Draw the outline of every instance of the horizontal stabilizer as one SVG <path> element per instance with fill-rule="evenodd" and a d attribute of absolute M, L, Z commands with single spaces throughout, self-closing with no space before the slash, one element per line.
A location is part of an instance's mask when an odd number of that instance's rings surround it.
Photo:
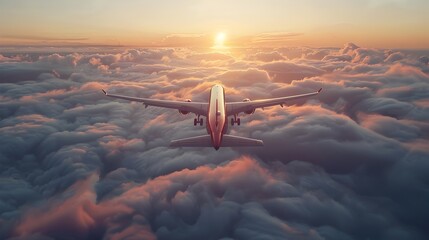
<path fill-rule="evenodd" d="M 171 147 L 212 147 L 211 138 L 211 136 L 209 135 L 201 135 L 203 136 L 199 136 L 193 137 L 180 139 L 171 141 L 170 146 Z"/>
<path fill-rule="evenodd" d="M 211 135 L 202 135 L 204 136 L 199 136 L 187 138 L 180 139 L 171 141 L 170 147 L 213 147 L 211 140 Z M 223 135 L 221 147 L 242 147 L 259 146 L 263 146 L 263 141 L 261 140 L 229 135 Z"/>
<path fill-rule="evenodd" d="M 222 144 L 221 142 L 221 147 L 241 147 L 258 146 L 262 146 L 264 145 L 262 140 L 255 139 L 242 137 L 229 135 L 223 135 Z"/>

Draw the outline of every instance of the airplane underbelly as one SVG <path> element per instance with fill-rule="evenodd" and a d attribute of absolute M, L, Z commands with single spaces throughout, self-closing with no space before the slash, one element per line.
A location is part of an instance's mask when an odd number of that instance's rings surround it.
<path fill-rule="evenodd" d="M 213 87 L 211 93 L 209 106 L 209 110 L 207 119 L 208 124 L 207 129 L 212 138 L 212 142 L 215 148 L 217 148 L 220 146 L 225 125 L 226 122 L 225 111 L 224 92 L 222 86 L 216 85 L 218 86 Z"/>

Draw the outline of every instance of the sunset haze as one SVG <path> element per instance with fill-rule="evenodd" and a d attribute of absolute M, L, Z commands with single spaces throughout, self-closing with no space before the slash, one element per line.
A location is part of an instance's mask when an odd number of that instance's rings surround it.
<path fill-rule="evenodd" d="M 227 33 L 231 44 L 237 47 L 253 45 L 252 39 L 261 33 L 294 34 L 290 37 L 280 39 L 274 44 L 286 44 L 290 46 L 339 47 L 350 39 L 367 47 L 406 48 L 429 48 L 429 32 L 426 27 L 429 20 L 429 2 L 424 0 L 365 0 L 361 1 L 345 0 L 306 0 L 302 1 L 276 0 L 261 1 L 255 0 L 219 1 L 195 0 L 173 1 L 162 0 L 158 1 L 117 1 L 109 0 L 50 1 L 46 0 L 36 1 L 0 1 L 0 44 L 15 45 L 30 44 L 43 45 L 67 43 L 153 47 L 158 46 L 168 46 L 205 47 L 213 45 L 213 37 L 221 30 Z M 272 41 L 261 44 L 265 46 L 272 46 Z"/>

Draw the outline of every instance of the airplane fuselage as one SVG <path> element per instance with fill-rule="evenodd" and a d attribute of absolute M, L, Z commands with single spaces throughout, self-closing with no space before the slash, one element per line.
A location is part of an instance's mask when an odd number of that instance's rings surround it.
<path fill-rule="evenodd" d="M 207 130 L 210 135 L 213 146 L 216 150 L 220 147 L 227 123 L 225 101 L 225 95 L 224 88 L 220 85 L 216 85 L 211 88 L 210 95 L 208 110 L 207 119 Z"/>

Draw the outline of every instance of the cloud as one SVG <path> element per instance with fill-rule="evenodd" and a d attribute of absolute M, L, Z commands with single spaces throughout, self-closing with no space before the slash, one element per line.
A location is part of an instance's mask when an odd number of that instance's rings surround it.
<path fill-rule="evenodd" d="M 275 51 L 273 52 L 258 52 L 255 54 L 249 55 L 247 58 L 248 60 L 253 61 L 271 62 L 276 61 L 285 60 L 285 56 L 284 58 L 279 52 Z"/>
<path fill-rule="evenodd" d="M 211 50 L 176 48 L 109 50 L 95 49 L 73 53 L 6 53 L 0 56 L 0 177 L 3 183 L 0 187 L 0 237 L 6 239 L 57 239 L 66 236 L 72 239 L 121 239 L 135 237 L 145 239 L 269 239 L 424 239 L 428 235 L 427 176 L 429 103 L 427 105 L 429 80 L 423 52 L 396 51 L 364 48 L 350 43 L 339 49 L 288 48 L 258 49 L 232 49 L 228 52 L 218 53 Z M 178 149 L 168 148 L 169 140 L 204 134 L 206 129 L 192 124 L 193 115 L 180 115 L 175 111 L 104 98 L 101 88 L 124 95 L 180 100 L 207 101 L 210 86 L 220 82 L 226 86 L 227 101 L 240 101 L 244 98 L 257 99 L 297 94 L 324 89 L 317 97 L 290 102 L 283 108 L 277 106 L 258 110 L 252 115 L 240 115 L 243 125 L 228 127 L 231 134 L 264 139 L 264 148 Z M 193 35 L 173 37 L 201 38 Z M 269 41 L 272 35 L 260 37 Z"/>
<path fill-rule="evenodd" d="M 53 41 L 82 41 L 89 40 L 89 38 L 83 37 L 65 38 L 61 38 L 49 37 L 41 36 L 23 35 L 0 35 L 0 38 L 8 39 L 21 40 L 34 40 Z"/>
<path fill-rule="evenodd" d="M 307 53 L 304 57 L 308 59 L 316 60 L 320 60 L 327 56 L 330 52 L 329 50 L 318 50 L 314 51 Z"/>
<path fill-rule="evenodd" d="M 265 141 L 267 146 L 263 149 L 254 151 L 262 158 L 267 159 L 280 160 L 286 162 L 297 160 L 311 162 L 317 165 L 321 165 L 326 171 L 336 173 L 346 173 L 351 170 L 357 169 L 361 165 L 374 165 L 387 164 L 394 158 L 403 156 L 405 153 L 401 146 L 393 141 L 386 140 L 361 127 L 352 120 L 343 116 L 339 116 L 335 113 L 324 112 L 317 109 L 308 107 L 293 111 L 289 111 L 289 115 L 283 120 L 277 120 L 279 126 L 283 126 L 275 129 L 264 129 L 264 131 L 255 130 L 252 136 L 258 137 L 264 139 L 269 139 L 269 142 Z M 315 158 L 320 154 L 324 155 L 323 159 Z M 282 139 L 284 135 L 289 137 L 286 139 Z M 279 156 L 286 156 L 279 159 Z M 311 151 L 306 151 L 306 149 L 311 149 Z M 324 136 L 320 139 L 318 136 Z"/>
<path fill-rule="evenodd" d="M 261 84 L 269 82 L 270 82 L 270 78 L 267 72 L 266 71 L 262 71 L 254 68 L 249 68 L 251 69 L 243 70 L 236 70 L 228 71 L 215 78 L 219 80 L 227 86 L 234 87 L 240 87 L 244 82 L 246 85 Z"/>
<path fill-rule="evenodd" d="M 301 80 L 307 77 L 311 77 L 321 75 L 325 72 L 324 71 L 315 67 L 301 64 L 296 64 L 288 62 L 277 62 L 273 63 L 269 63 L 261 66 L 261 68 L 267 71 L 272 77 L 274 81 L 278 82 L 289 83 L 294 80 Z"/>
<path fill-rule="evenodd" d="M 350 62 L 352 59 L 353 58 L 349 55 L 327 55 L 323 57 L 323 60 L 326 61 L 335 61 Z"/>
<path fill-rule="evenodd" d="M 423 56 L 419 58 L 419 61 L 424 64 L 428 65 L 429 61 L 429 57 Z"/>

